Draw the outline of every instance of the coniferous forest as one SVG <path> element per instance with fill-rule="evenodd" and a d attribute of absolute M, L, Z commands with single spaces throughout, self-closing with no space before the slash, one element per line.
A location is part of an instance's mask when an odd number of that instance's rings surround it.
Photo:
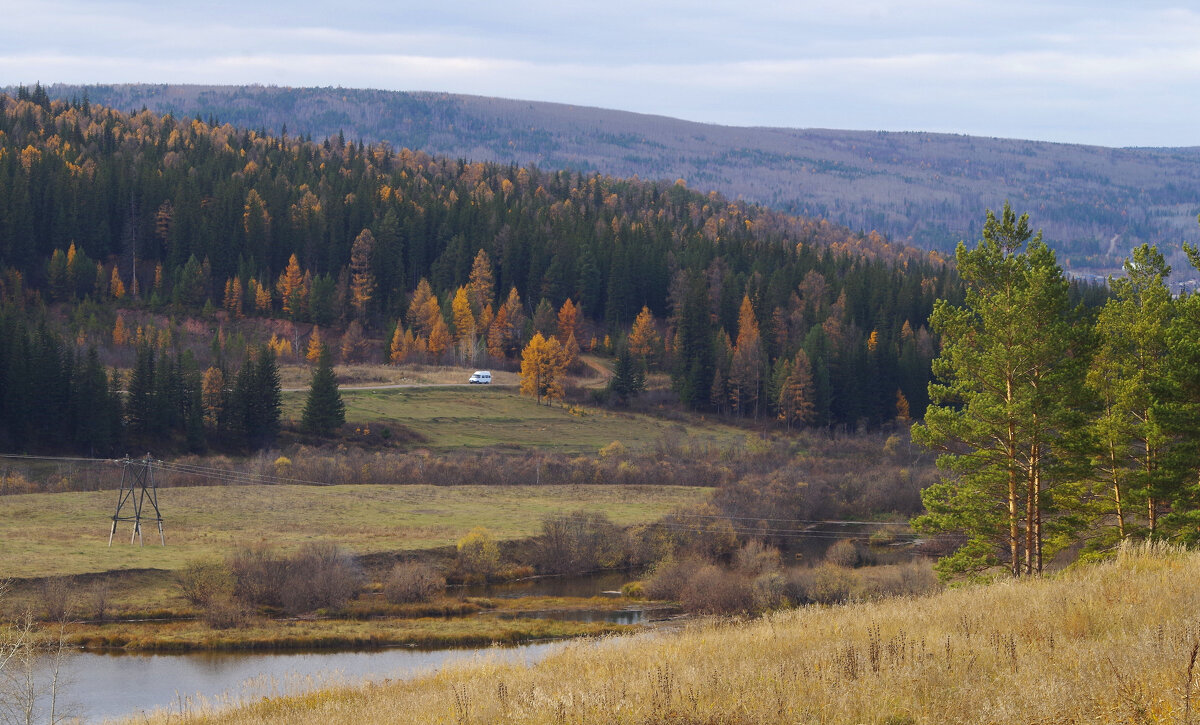
<path fill-rule="evenodd" d="M 269 443 L 279 417 L 260 412 L 248 388 L 273 378 L 269 371 L 251 372 L 275 359 L 302 355 L 316 337 L 334 342 L 341 361 L 512 363 L 533 334 L 561 335 L 563 347 L 614 355 L 631 339 L 642 367 L 668 373 L 684 406 L 795 425 L 853 429 L 922 414 L 936 342 L 926 325 L 936 299 L 961 299 L 961 287 L 951 267 L 935 256 L 816 220 L 802 219 L 688 189 L 683 182 L 655 182 L 454 160 L 338 138 L 319 141 L 143 112 L 130 115 L 79 100 L 53 102 L 39 86 L 0 98 L 0 288 L 5 308 L 1 442 L 6 449 L 107 450 L 129 438 L 165 437 L 195 450 L 238 431 L 255 431 L 255 443 Z M 290 320 L 295 339 L 230 340 L 224 325 L 254 317 Z M 112 414 L 39 419 L 33 390 L 64 395 L 64 404 Z M 219 334 L 197 345 L 188 332 L 195 318 L 216 322 Z M 141 310 L 170 320 L 156 327 L 132 322 Z M 131 381 L 103 374 L 120 359 Z"/>

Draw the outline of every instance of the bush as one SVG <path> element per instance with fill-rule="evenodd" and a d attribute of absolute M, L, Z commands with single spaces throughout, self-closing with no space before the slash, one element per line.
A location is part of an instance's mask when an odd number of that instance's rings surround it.
<path fill-rule="evenodd" d="M 580 573 L 619 566 L 626 561 L 628 549 L 625 532 L 601 513 L 576 512 L 571 514 L 546 516 L 542 522 L 542 533 L 535 539 L 533 556 L 534 564 L 540 571 L 557 574 Z"/>
<path fill-rule="evenodd" d="M 242 548 L 234 551 L 227 563 L 234 582 L 233 594 L 239 600 L 249 605 L 277 607 L 282 606 L 282 593 L 287 575 L 288 561 L 268 547 L 259 546 Z"/>
<path fill-rule="evenodd" d="M 285 582 L 281 594 L 281 603 L 286 612 L 294 614 L 322 609 L 340 610 L 360 592 L 363 581 L 362 571 L 353 557 L 336 545 L 329 543 L 312 543 L 306 545 L 287 562 Z"/>
<path fill-rule="evenodd" d="M 655 567 L 651 575 L 644 583 L 644 591 L 647 598 L 657 600 L 679 601 L 683 591 L 695 573 L 707 563 L 702 560 L 693 557 L 677 561 L 668 559 L 661 562 Z"/>
<path fill-rule="evenodd" d="M 446 583 L 445 578 L 435 569 L 427 564 L 414 562 L 395 564 L 383 586 L 383 594 L 390 603 L 399 604 L 428 601 L 444 591 Z"/>
<path fill-rule="evenodd" d="M 244 605 L 233 598 L 225 597 L 209 600 L 203 607 L 201 618 L 209 626 L 214 629 L 229 629 L 243 626 L 248 618 Z"/>
<path fill-rule="evenodd" d="M 860 556 L 857 548 L 853 542 L 848 540 L 839 540 L 828 549 L 825 555 L 825 561 L 836 566 L 849 568 L 856 566 L 860 563 Z"/>
<path fill-rule="evenodd" d="M 780 571 L 768 571 L 756 577 L 752 583 L 752 587 L 756 611 L 760 611 L 778 609 L 785 606 L 789 603 L 787 580 Z"/>
<path fill-rule="evenodd" d="M 789 571 L 787 578 L 789 596 L 797 603 L 807 603 L 830 604 L 844 602 L 850 595 L 854 581 L 853 570 L 833 564 L 826 563 L 814 568 L 799 568 Z"/>
<path fill-rule="evenodd" d="M 766 573 L 777 572 L 780 568 L 780 555 L 778 549 L 765 545 L 760 541 L 755 539 L 747 542 L 743 547 L 736 551 L 733 558 L 734 568 L 748 576 L 755 577 Z"/>
<path fill-rule="evenodd" d="M 234 578 L 227 566 L 217 561 L 204 561 L 192 560 L 177 574 L 176 580 L 183 596 L 189 603 L 195 606 L 203 607 L 218 599 L 228 599 L 234 592 Z"/>
<path fill-rule="evenodd" d="M 755 591 L 750 579 L 736 572 L 729 571 L 715 565 L 706 565 L 697 570 L 690 578 L 680 594 L 679 601 L 685 611 L 700 614 L 735 614 L 755 612 Z"/>
<path fill-rule="evenodd" d="M 43 617 L 48 621 L 64 621 L 70 613 L 74 603 L 73 587 L 68 577 L 56 576 L 44 579 L 41 583 L 38 590 L 38 597 Z"/>
<path fill-rule="evenodd" d="M 621 591 L 624 597 L 635 600 L 641 600 L 646 598 L 646 594 L 643 581 L 635 581 L 629 582 L 623 585 Z"/>
<path fill-rule="evenodd" d="M 466 579 L 470 580 L 485 581 L 496 572 L 499 566 L 499 548 L 485 527 L 477 526 L 457 542 L 457 567 Z"/>

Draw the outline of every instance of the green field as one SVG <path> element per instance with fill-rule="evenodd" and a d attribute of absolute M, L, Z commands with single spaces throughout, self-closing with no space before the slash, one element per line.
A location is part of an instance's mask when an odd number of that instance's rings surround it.
<path fill-rule="evenodd" d="M 538 405 L 532 398 L 520 396 L 515 389 L 479 386 L 392 389 L 342 392 L 348 423 L 380 425 L 398 424 L 422 435 L 431 447 L 441 449 L 511 446 L 570 452 L 594 452 L 613 441 L 620 441 L 631 450 L 642 450 L 664 435 L 685 436 L 693 443 L 727 447 L 744 441 L 745 431 L 693 417 L 685 424 L 641 414 L 613 411 L 597 407 L 567 407 Z M 306 397 L 304 393 L 286 393 L 283 398 L 283 416 L 299 420 Z"/>
<path fill-rule="evenodd" d="M 258 485 L 160 488 L 160 503 L 165 521 L 167 547 L 158 546 L 157 531 L 146 529 L 143 547 L 129 545 L 131 524 L 123 523 L 110 549 L 108 537 L 116 491 L 0 496 L 0 578 L 45 576 L 143 568 L 176 569 L 195 557 L 223 556 L 238 544 L 269 544 L 288 550 L 310 541 L 333 541 L 359 554 L 449 546 L 474 526 L 484 525 L 499 540 L 537 534 L 545 514 L 583 510 L 604 512 L 616 523 L 624 525 L 656 519 L 674 507 L 703 500 L 709 492 L 700 488 L 617 486 L 327 486 Z"/>

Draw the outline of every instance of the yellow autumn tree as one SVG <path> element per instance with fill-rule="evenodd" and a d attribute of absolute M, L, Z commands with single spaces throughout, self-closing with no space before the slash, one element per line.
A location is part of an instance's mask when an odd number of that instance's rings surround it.
<path fill-rule="evenodd" d="M 810 360 L 802 348 L 787 364 L 787 371 L 779 388 L 777 404 L 779 412 L 779 419 L 785 421 L 789 431 L 793 424 L 802 425 L 811 421 L 815 414 L 815 406 L 813 400 L 813 385 Z"/>
<path fill-rule="evenodd" d="M 389 361 L 393 364 L 398 364 L 405 361 L 412 353 L 418 350 L 418 346 L 417 339 L 414 335 L 411 329 L 406 329 L 398 322 L 390 344 L 389 355 Z"/>
<path fill-rule="evenodd" d="M 225 286 L 225 290 L 223 302 L 223 306 L 235 319 L 239 319 L 243 317 L 243 288 L 240 279 L 236 277 L 228 278 Z"/>
<path fill-rule="evenodd" d="M 501 306 L 493 318 L 487 333 L 487 350 L 489 355 L 499 361 L 506 357 L 507 342 L 511 335 L 511 326 L 508 321 L 506 306 Z"/>
<path fill-rule="evenodd" d="M 350 263 L 351 280 L 350 285 L 350 303 L 359 319 L 364 319 L 369 304 L 373 297 L 376 286 L 375 277 L 371 270 L 371 258 L 376 242 L 370 230 L 364 228 L 355 239 L 352 245 Z"/>
<path fill-rule="evenodd" d="M 211 428 L 217 428 L 222 420 L 225 403 L 225 383 L 223 371 L 216 367 L 210 367 L 204 371 L 202 378 L 201 400 L 204 422 Z"/>
<path fill-rule="evenodd" d="M 120 277 L 118 267 L 114 265 L 111 275 L 109 289 L 109 293 L 113 299 L 120 299 L 124 297 L 126 293 L 126 288 Z"/>
<path fill-rule="evenodd" d="M 475 258 L 469 278 L 468 293 L 471 309 L 478 316 L 486 306 L 492 303 L 494 292 L 494 275 L 489 257 L 484 250 L 480 249 Z"/>
<path fill-rule="evenodd" d="M 367 345 L 362 325 L 356 320 L 350 322 L 343 334 L 340 346 L 341 355 L 343 362 L 348 363 L 360 361 L 366 353 Z"/>
<path fill-rule="evenodd" d="M 408 309 L 406 313 L 406 320 L 417 335 L 428 336 L 432 328 L 435 318 L 441 318 L 440 307 L 437 300 L 433 295 L 431 286 L 426 279 L 422 277 L 411 297 Z"/>
<path fill-rule="evenodd" d="M 451 305 L 451 309 L 455 340 L 461 340 L 465 337 L 473 337 L 475 333 L 475 319 L 471 307 L 466 287 L 461 286 L 457 289 Z"/>
<path fill-rule="evenodd" d="M 560 309 L 557 316 L 557 331 L 555 335 L 563 345 L 574 334 L 578 320 L 578 309 L 569 297 L 563 304 Z"/>
<path fill-rule="evenodd" d="M 314 363 L 318 362 L 324 345 L 321 339 L 318 326 L 314 326 L 306 349 L 305 358 L 309 363 Z"/>
<path fill-rule="evenodd" d="M 657 330 L 654 317 L 652 313 L 647 306 L 643 306 L 641 312 L 637 315 L 631 329 L 628 340 L 629 351 L 632 356 L 640 358 L 648 363 L 654 360 L 662 344 L 662 340 Z"/>
<path fill-rule="evenodd" d="M 757 415 L 757 406 L 761 384 L 763 362 L 761 340 L 757 321 L 749 295 L 744 295 L 739 311 L 738 334 L 734 349 L 730 372 L 730 401 L 739 415 L 743 413 L 745 408 L 753 404 Z"/>
<path fill-rule="evenodd" d="M 550 404 L 555 400 L 561 400 L 564 394 L 563 381 L 566 371 L 566 355 L 562 345 L 553 337 L 546 339 L 540 333 L 536 333 L 522 352 L 520 376 L 520 394 L 536 397 L 538 405 L 544 397 Z"/>
<path fill-rule="evenodd" d="M 285 269 L 280 275 L 276 285 L 276 289 L 284 312 L 294 318 L 304 313 L 308 296 L 308 291 L 305 287 L 304 274 L 299 265 L 297 257 L 293 252 Z"/>
<path fill-rule="evenodd" d="M 441 356 L 450 345 L 452 341 L 448 327 L 439 313 L 432 323 L 430 327 L 427 343 L 428 352 L 436 358 Z M 432 302 L 436 306 L 436 298 Z"/>
<path fill-rule="evenodd" d="M 127 345 L 130 339 L 130 334 L 126 327 L 123 316 L 118 315 L 116 319 L 112 333 L 112 337 L 114 345 L 121 346 Z"/>

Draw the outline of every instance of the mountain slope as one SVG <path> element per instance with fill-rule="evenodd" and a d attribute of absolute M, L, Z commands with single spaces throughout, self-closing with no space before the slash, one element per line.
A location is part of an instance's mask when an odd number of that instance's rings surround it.
<path fill-rule="evenodd" d="M 654 179 L 685 179 L 690 188 L 763 203 L 787 212 L 823 217 L 859 230 L 873 229 L 925 248 L 947 251 L 960 240 L 977 238 L 983 208 L 999 208 L 1006 199 L 1033 218 L 1059 252 L 1066 267 L 1077 274 L 1114 272 L 1132 247 L 1143 242 L 1175 244 L 1200 238 L 1195 219 L 1200 207 L 1200 147 L 1175 149 L 1122 149 L 940 134 L 726 127 L 596 108 L 447 94 L 318 88 L 118 85 L 114 86 L 52 86 L 50 96 L 65 98 L 87 94 L 91 101 L 126 109 L 147 108 L 180 116 L 214 117 L 237 126 L 289 131 L 322 139 L 339 134 L 459 158 L 585 170 Z"/>

